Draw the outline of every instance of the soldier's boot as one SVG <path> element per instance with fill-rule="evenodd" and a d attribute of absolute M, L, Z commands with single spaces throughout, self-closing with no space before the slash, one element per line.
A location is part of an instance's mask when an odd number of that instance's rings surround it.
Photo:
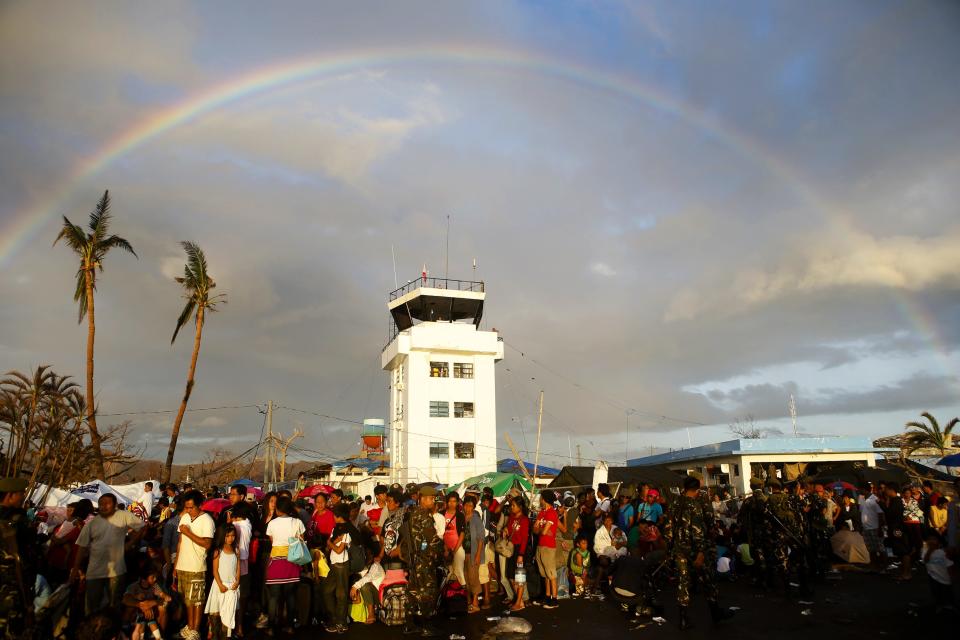
<path fill-rule="evenodd" d="M 734 616 L 735 612 L 728 608 L 723 608 L 716 602 L 709 603 L 712 620 L 715 624 L 731 618 Z"/>
<path fill-rule="evenodd" d="M 685 630 L 693 628 L 693 625 L 689 618 L 688 607 L 682 606 L 679 609 L 679 626 L 680 630 Z"/>

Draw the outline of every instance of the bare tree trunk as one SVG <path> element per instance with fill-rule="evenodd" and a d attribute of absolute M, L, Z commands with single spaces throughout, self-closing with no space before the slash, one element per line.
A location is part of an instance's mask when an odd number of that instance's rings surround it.
<path fill-rule="evenodd" d="M 87 420 L 94 457 L 94 471 L 97 478 L 104 478 L 104 469 L 100 435 L 96 424 L 94 393 L 94 356 L 95 326 L 93 280 L 93 266 L 89 265 L 85 274 L 86 282 L 87 311 L 88 319 L 86 386 Z"/>
<path fill-rule="evenodd" d="M 170 443 L 161 481 L 167 484 L 170 480 L 175 451 L 181 425 L 194 384 L 194 377 L 201 343 L 202 331 L 204 320 L 204 306 L 197 306 L 195 341 L 184 395 L 177 415 L 172 430 Z"/>

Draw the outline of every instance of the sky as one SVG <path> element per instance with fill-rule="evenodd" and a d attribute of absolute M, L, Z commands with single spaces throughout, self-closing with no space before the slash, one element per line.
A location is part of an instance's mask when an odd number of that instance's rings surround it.
<path fill-rule="evenodd" d="M 544 390 L 543 464 L 604 459 L 616 464 L 657 449 L 729 439 L 729 422 L 748 415 L 769 432 L 794 433 L 788 407 L 792 394 L 803 434 L 877 436 L 895 434 L 926 409 L 945 422 L 960 412 L 960 146 L 960 6 L 946 2 L 503 2 L 202 3 L 4 2 L 0 18 L 0 370 L 29 369 L 43 363 L 83 381 L 86 331 L 72 298 L 76 259 L 64 245 L 51 247 L 63 215 L 80 224 L 106 188 L 112 195 L 115 233 L 129 239 L 139 255 L 108 254 L 97 294 L 96 390 L 102 421 L 131 419 L 133 439 L 149 458 L 164 455 L 173 414 L 179 402 L 191 353 L 189 335 L 169 344 L 183 301 L 172 278 L 183 269 L 182 239 L 200 244 L 227 304 L 207 321 L 191 408 L 236 407 L 187 413 L 176 462 L 200 461 L 214 446 L 242 452 L 258 441 L 264 418 L 256 406 L 275 401 L 274 429 L 285 434 L 302 425 L 299 458 L 324 459 L 357 451 L 358 420 L 386 415 L 388 380 L 379 363 L 388 335 L 387 296 L 398 281 L 444 273 L 449 215 L 449 276 L 486 281 L 485 327 L 500 330 L 507 354 L 497 367 L 497 424 L 524 451 L 535 449 L 537 394 Z"/>

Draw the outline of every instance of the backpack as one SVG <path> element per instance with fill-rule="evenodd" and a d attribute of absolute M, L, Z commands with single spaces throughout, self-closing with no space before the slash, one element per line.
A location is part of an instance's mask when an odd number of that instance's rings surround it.
<path fill-rule="evenodd" d="M 468 599 L 466 589 L 456 580 L 450 580 L 444 589 L 442 595 L 442 603 L 444 612 L 451 617 L 465 615 L 468 608 Z"/>
<path fill-rule="evenodd" d="M 383 590 L 378 616 L 380 622 L 387 626 L 399 626 L 405 624 L 407 620 L 407 615 L 408 603 L 405 584 L 393 584 Z"/>
<path fill-rule="evenodd" d="M 363 545 L 358 542 L 357 544 L 351 544 L 348 548 L 348 567 L 350 574 L 356 574 L 362 572 L 366 565 L 366 554 Z"/>

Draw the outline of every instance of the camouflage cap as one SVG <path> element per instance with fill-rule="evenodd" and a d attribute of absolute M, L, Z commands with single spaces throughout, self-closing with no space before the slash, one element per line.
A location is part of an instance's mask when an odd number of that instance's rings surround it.
<path fill-rule="evenodd" d="M 25 478 L 10 477 L 6 478 L 0 478 L 0 492 L 9 493 L 22 492 L 26 490 L 28 482 Z"/>
<path fill-rule="evenodd" d="M 759 489 L 763 487 L 763 481 L 759 478 L 755 477 L 751 477 L 749 481 L 749 485 L 751 489 Z"/>
<path fill-rule="evenodd" d="M 437 489 L 432 486 L 428 485 L 420 488 L 419 493 L 421 497 L 437 497 L 438 493 Z"/>
<path fill-rule="evenodd" d="M 769 478 L 766 482 L 766 487 L 771 487 L 782 488 L 782 484 L 780 480 L 776 478 Z"/>

